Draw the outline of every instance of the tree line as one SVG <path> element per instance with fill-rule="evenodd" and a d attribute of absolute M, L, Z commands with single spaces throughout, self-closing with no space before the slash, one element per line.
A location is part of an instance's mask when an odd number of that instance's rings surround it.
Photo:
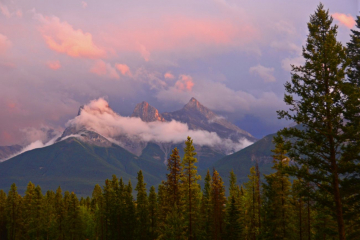
<path fill-rule="evenodd" d="M 95 186 L 91 197 L 78 199 L 75 193 L 66 191 L 63 195 L 60 186 L 56 192 L 49 190 L 44 196 L 40 187 L 30 182 L 23 197 L 17 193 L 16 185 L 12 184 L 9 194 L 0 189 L 0 238 L 9 240 L 24 239 L 36 239 L 40 240 L 51 239 L 67 240 L 84 239 L 139 239 L 143 240 L 164 239 L 246 239 L 250 240 L 261 239 L 335 239 L 338 234 L 336 219 L 328 209 L 311 198 L 301 179 L 291 181 L 289 174 L 284 169 L 290 166 L 290 160 L 286 155 L 285 142 L 277 139 L 278 143 L 273 151 L 274 173 L 264 177 L 262 184 L 258 164 L 250 169 L 247 182 L 238 186 L 234 172 L 230 171 L 228 197 L 225 196 L 224 182 L 215 169 L 207 172 L 202 190 L 199 184 L 200 176 L 197 172 L 195 150 L 192 139 L 188 138 L 185 143 L 184 158 L 180 158 L 178 149 L 174 148 L 168 162 L 168 173 L 165 180 L 158 186 L 157 191 L 153 185 L 148 192 L 142 171 L 138 172 L 137 183 L 134 189 L 130 180 L 127 184 L 113 175 L 112 179 L 107 179 L 103 187 Z M 350 219 L 346 222 L 349 236 L 357 233 L 356 220 Z M 132 194 L 135 189 L 136 195 Z"/>
<path fill-rule="evenodd" d="M 275 147 L 273 151 L 273 173 L 262 177 L 257 164 L 250 169 L 247 182 L 238 185 L 234 171 L 230 172 L 228 195 L 225 195 L 224 181 L 215 169 L 207 172 L 202 188 L 199 183 L 200 177 L 197 171 L 196 162 L 196 152 L 190 137 L 185 141 L 184 158 L 180 158 L 178 149 L 174 148 L 167 163 L 168 171 L 166 178 L 156 189 L 152 186 L 148 191 L 142 172 L 138 172 L 135 198 L 131 181 L 127 183 L 113 175 L 112 179 L 107 179 L 103 187 L 96 185 L 91 197 L 78 199 L 75 194 L 67 191 L 63 194 L 59 186 L 56 192 L 48 191 L 43 195 L 40 186 L 36 186 L 30 182 L 23 197 L 17 193 L 16 184 L 12 185 L 8 195 L 0 189 L 0 238 L 12 240 L 19 239 L 145 239 L 244 239 L 248 240 L 263 239 L 292 239 L 296 240 L 329 239 L 359 239 L 360 223 L 360 161 L 360 31 L 352 30 L 350 41 L 345 48 L 337 39 L 337 28 L 327 10 L 320 4 L 308 23 L 309 33 L 303 51 L 305 62 L 303 66 L 292 66 L 292 74 L 291 81 L 286 83 L 284 100 L 290 110 L 278 111 L 279 118 L 285 118 L 293 121 L 299 125 L 280 130 L 274 139 Z M 355 22 L 360 29 L 360 16 Z"/>

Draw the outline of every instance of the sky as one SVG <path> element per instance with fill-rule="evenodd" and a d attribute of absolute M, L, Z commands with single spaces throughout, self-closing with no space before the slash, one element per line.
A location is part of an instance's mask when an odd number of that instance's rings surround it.
<path fill-rule="evenodd" d="M 241 0 L 235 1 L 225 0 L 139 1 L 107 0 L 102 1 L 88 0 L 83 1 L 71 0 L 54 1 L 50 0 L 0 0 L 0 146 L 29 142 L 29 132 L 42 128 L 53 128 L 61 130 L 77 113 L 80 106 L 100 98 L 105 99 L 114 111 L 123 116 L 129 116 L 138 102 L 147 101 L 161 112 L 176 111 L 194 97 L 205 106 L 259 138 L 276 131 L 290 123 L 277 119 L 276 110 L 286 109 L 283 99 L 285 82 L 290 80 L 290 64 L 302 65 L 301 48 L 305 43 L 309 18 L 314 12 L 319 2 L 312 0 L 291 1 L 287 0 Z M 335 24 L 339 25 L 338 40 L 346 43 L 349 39 L 350 29 L 354 28 L 354 19 L 358 13 L 360 3 L 356 0 L 322 0 L 325 6 L 333 17 Z"/>

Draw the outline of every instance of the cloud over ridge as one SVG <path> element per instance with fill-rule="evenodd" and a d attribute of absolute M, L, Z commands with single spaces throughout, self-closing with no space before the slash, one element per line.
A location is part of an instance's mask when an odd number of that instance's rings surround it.
<path fill-rule="evenodd" d="M 125 135 L 130 138 L 137 139 L 147 142 L 171 143 L 175 144 L 184 142 L 188 136 L 192 137 L 195 144 L 205 146 L 216 147 L 221 147 L 229 152 L 237 151 L 253 143 L 245 139 L 244 139 L 239 142 L 234 142 L 229 139 L 222 139 L 214 132 L 210 132 L 202 130 L 190 130 L 187 124 L 173 120 L 169 122 L 144 122 L 139 118 L 121 116 L 114 112 L 109 106 L 108 102 L 102 98 L 92 101 L 84 107 L 79 115 L 67 123 L 67 127 L 75 127 L 78 129 L 86 128 L 84 129 L 92 130 L 109 139 L 116 142 L 115 140 L 118 136 Z"/>

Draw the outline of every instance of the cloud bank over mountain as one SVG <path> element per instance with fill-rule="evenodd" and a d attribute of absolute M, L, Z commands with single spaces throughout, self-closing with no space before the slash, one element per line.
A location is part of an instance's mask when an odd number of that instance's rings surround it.
<path fill-rule="evenodd" d="M 152 122 L 145 122 L 136 117 L 124 117 L 114 112 L 109 106 L 108 102 L 102 98 L 92 101 L 83 107 L 79 115 L 67 123 L 67 127 L 74 127 L 78 129 L 86 128 L 85 129 L 94 131 L 116 143 L 116 138 L 123 135 L 133 139 L 139 139 L 146 142 L 173 143 L 183 143 L 189 135 L 197 145 L 214 147 L 217 146 L 225 148 L 229 152 L 237 151 L 253 143 L 244 138 L 238 142 L 235 142 L 229 139 L 222 139 L 214 132 L 210 132 L 202 130 L 190 130 L 187 124 L 173 120 L 169 122 L 156 121 Z"/>

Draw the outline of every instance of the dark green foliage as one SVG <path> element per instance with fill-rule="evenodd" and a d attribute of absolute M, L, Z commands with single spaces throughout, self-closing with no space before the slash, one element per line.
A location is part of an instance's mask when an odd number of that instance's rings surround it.
<path fill-rule="evenodd" d="M 128 240 L 135 239 L 137 227 L 137 223 L 136 214 L 135 204 L 132 193 L 132 186 L 130 180 L 127 186 L 125 186 L 124 193 L 124 200 L 125 204 L 124 215 L 123 214 L 124 220 L 124 225 L 125 229 L 123 237 Z"/>
<path fill-rule="evenodd" d="M 360 180 L 359 176 L 360 170 L 356 164 L 355 166 L 351 166 L 356 173 L 356 174 L 348 176 L 348 178 L 343 180 L 343 188 L 347 190 L 342 192 L 346 193 L 345 200 L 345 212 L 344 212 L 346 220 L 349 221 L 348 226 L 349 224 L 352 234 L 352 235 L 347 237 L 351 239 L 355 239 L 360 233 L 360 195 L 359 191 L 360 187 Z M 360 25 L 360 16 L 357 16 L 356 21 L 356 29 L 352 29 L 351 32 L 352 32 L 350 41 L 347 45 L 347 54 L 350 59 L 350 63 L 348 71 L 348 78 L 350 82 L 358 87 L 360 87 Z M 353 123 L 354 131 L 357 131 L 356 127 L 359 127 L 359 116 L 353 115 L 351 120 Z M 356 103 L 352 103 L 354 107 L 357 107 Z"/>
<path fill-rule="evenodd" d="M 177 148 L 174 148 L 170 157 L 168 160 L 167 168 L 169 172 L 167 175 L 167 180 L 165 183 L 166 188 L 168 192 L 169 202 L 169 206 L 172 207 L 176 205 L 179 207 L 181 206 L 181 195 L 180 197 L 181 192 L 180 191 L 181 183 L 180 181 L 182 177 L 182 172 L 180 159 L 179 152 Z"/>
<path fill-rule="evenodd" d="M 343 214 L 344 210 L 343 206 L 346 189 L 342 189 L 342 183 L 356 176 L 357 163 L 360 152 L 360 126 L 359 122 L 360 106 L 360 90 L 353 80 L 346 79 L 346 70 L 349 63 L 345 48 L 336 40 L 337 26 L 332 25 L 333 19 L 320 3 L 315 13 L 311 16 L 308 25 L 309 32 L 306 45 L 303 49 L 303 55 L 306 63 L 302 66 L 293 66 L 291 82 L 285 84 L 286 93 L 284 99 L 285 103 L 290 106 L 290 111 L 278 111 L 279 117 L 288 119 L 303 125 L 304 129 L 292 128 L 286 128 L 278 132 L 288 140 L 289 157 L 297 164 L 290 167 L 289 172 L 293 175 L 315 186 L 312 197 L 320 204 L 332 210 L 338 224 L 339 239 L 345 239 L 345 230 Z M 332 198 L 327 198 L 329 193 Z"/>
<path fill-rule="evenodd" d="M 223 239 L 233 240 L 236 240 L 241 239 L 242 234 L 243 230 L 243 226 L 241 225 L 239 221 L 240 217 L 240 212 L 236 204 L 235 197 L 236 196 L 232 196 L 230 200 L 230 202 L 229 206 L 227 210 L 226 219 L 225 224 L 226 222 L 226 227 L 224 236 L 226 236 L 227 237 Z"/>
<path fill-rule="evenodd" d="M 200 224 L 201 222 L 200 233 L 200 238 L 203 239 L 211 239 L 211 235 L 212 215 L 211 192 L 211 176 L 209 170 L 208 170 L 206 176 L 204 180 L 205 180 L 202 198 L 201 201 L 201 207 L 200 211 L 201 215 Z"/>
<path fill-rule="evenodd" d="M 6 202 L 7 198 L 6 193 L 2 190 L 0 190 L 0 226 L 0 239 L 6 239 L 7 237 L 7 220 L 5 216 L 7 216 L 5 211 L 6 207 Z"/>
<path fill-rule="evenodd" d="M 190 240 L 195 238 L 197 233 L 200 228 L 193 223 L 197 223 L 198 213 L 200 205 L 200 186 L 197 182 L 202 178 L 198 175 L 196 166 L 197 160 L 195 157 L 196 153 L 193 145 L 193 141 L 189 136 L 185 142 L 184 155 L 181 165 L 183 173 L 182 174 L 182 190 L 183 198 L 185 205 L 185 217 L 188 222 L 187 236 L 188 236 Z"/>
<path fill-rule="evenodd" d="M 149 208 L 148 199 L 146 191 L 146 184 L 144 181 L 143 174 L 142 176 L 142 171 L 139 171 L 137 179 L 137 184 L 135 190 L 137 191 L 136 212 L 137 224 L 136 235 L 137 239 L 145 239 L 143 240 L 149 239 L 149 229 L 150 225 L 149 218 Z"/>
<path fill-rule="evenodd" d="M 274 153 L 273 158 L 275 173 L 265 176 L 266 184 L 263 185 L 263 206 L 264 212 L 263 214 L 266 219 L 271 219 L 271 221 L 264 221 L 262 232 L 262 236 L 266 238 L 287 239 L 293 239 L 294 229 L 294 207 L 291 202 L 291 183 L 289 179 L 289 175 L 284 172 L 284 168 L 289 165 L 289 160 L 286 156 L 286 152 L 283 147 L 284 143 L 283 139 L 277 139 L 277 143 L 273 152 Z"/>
<path fill-rule="evenodd" d="M 212 239 L 217 240 L 223 239 L 222 238 L 224 231 L 225 208 L 226 200 L 225 194 L 225 190 L 223 182 L 217 171 L 214 168 L 211 184 L 210 196 L 212 209 L 211 210 L 211 228 L 210 228 L 212 235 Z"/>
<path fill-rule="evenodd" d="M 153 185 L 150 189 L 149 198 L 149 207 L 148 211 L 149 215 L 149 239 L 155 239 L 157 238 L 158 220 L 158 210 L 157 195 L 155 191 L 155 187 Z"/>
<path fill-rule="evenodd" d="M 11 240 L 19 239 L 20 237 L 23 233 L 23 229 L 22 208 L 22 199 L 20 195 L 18 194 L 16 185 L 13 183 L 8 194 L 5 207 L 6 217 L 8 235 L 8 239 Z"/>

